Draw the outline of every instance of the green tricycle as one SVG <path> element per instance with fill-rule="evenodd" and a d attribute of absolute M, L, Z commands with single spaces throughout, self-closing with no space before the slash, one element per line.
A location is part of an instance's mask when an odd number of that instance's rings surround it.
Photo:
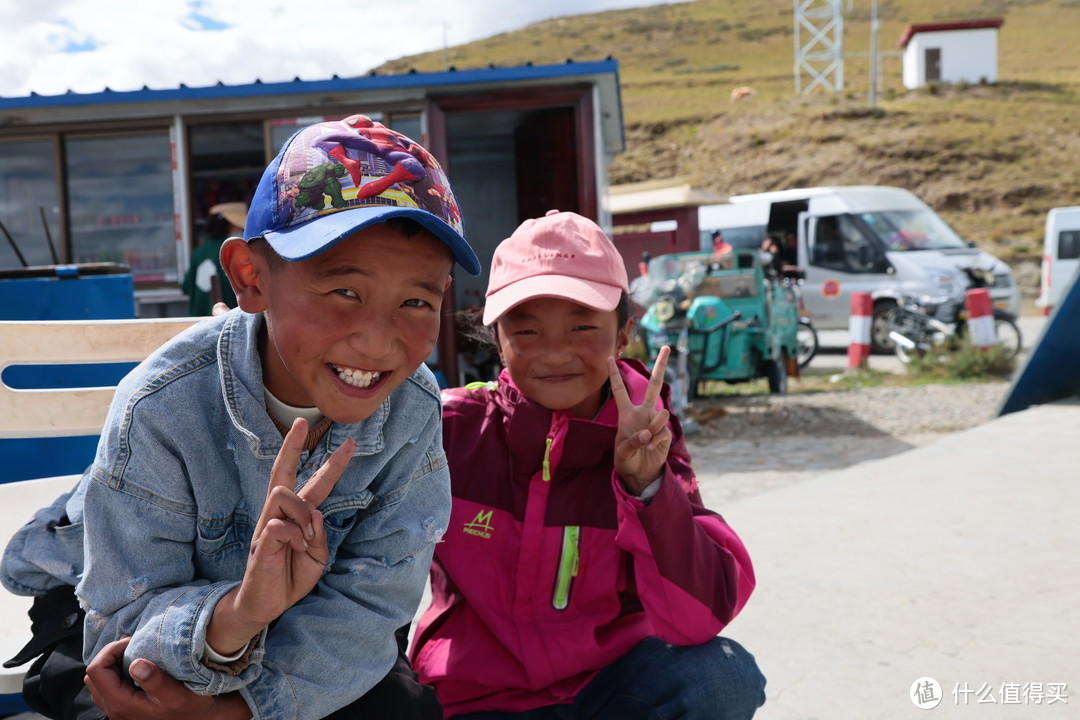
<path fill-rule="evenodd" d="M 707 387 L 705 381 L 742 382 L 765 376 L 771 393 L 786 393 L 788 376 L 799 374 L 799 292 L 796 278 L 777 278 L 767 273 L 756 250 L 737 249 L 718 257 L 709 252 L 675 253 L 649 259 L 645 276 L 648 293 L 634 296 L 640 305 L 647 296 L 647 309 L 640 323 L 651 362 L 664 344 L 671 347 L 668 380 L 676 396 L 693 399 Z"/>

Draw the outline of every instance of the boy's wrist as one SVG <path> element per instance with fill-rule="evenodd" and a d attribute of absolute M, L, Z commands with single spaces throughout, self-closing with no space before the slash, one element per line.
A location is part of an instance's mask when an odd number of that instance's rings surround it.
<path fill-rule="evenodd" d="M 252 639 L 260 633 L 266 624 L 251 620 L 251 616 L 240 608 L 240 585 L 230 591 L 218 601 L 207 629 L 205 643 L 223 656 L 230 656 L 242 651 L 249 645 Z"/>

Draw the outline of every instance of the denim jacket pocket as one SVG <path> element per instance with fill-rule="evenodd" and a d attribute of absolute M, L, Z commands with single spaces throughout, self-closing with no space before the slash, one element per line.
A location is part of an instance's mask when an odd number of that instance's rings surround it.
<path fill-rule="evenodd" d="M 65 584 L 71 584 L 80 576 L 83 562 L 83 523 L 68 523 L 65 517 L 58 522 L 51 521 L 43 528 L 45 532 L 38 530 L 28 537 L 23 550 L 23 560 L 30 565 L 60 580 Z"/>
<path fill-rule="evenodd" d="M 224 520 L 200 518 L 197 526 L 196 549 L 196 561 L 200 568 L 200 576 L 212 579 L 242 577 L 246 566 L 254 526 L 246 515 L 239 512 Z"/>
<path fill-rule="evenodd" d="M 324 528 L 327 534 L 327 545 L 335 552 L 341 545 L 352 531 L 358 521 L 359 509 L 349 510 L 343 509 L 336 512 L 324 514 Z"/>

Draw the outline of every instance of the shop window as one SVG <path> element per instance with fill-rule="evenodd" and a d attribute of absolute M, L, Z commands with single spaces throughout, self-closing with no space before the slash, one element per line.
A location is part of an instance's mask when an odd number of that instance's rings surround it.
<path fill-rule="evenodd" d="M 170 144 L 167 132 L 158 134 L 97 138 L 68 138 L 65 142 L 72 252 L 75 262 L 116 262 L 130 266 L 135 284 L 176 283 L 178 262 L 175 238 Z"/>
<path fill-rule="evenodd" d="M 18 253 L 6 239 L 0 241 L 0 268 L 18 268 L 25 264 L 33 266 L 53 264 L 53 257 L 48 244 L 51 237 L 60 262 L 64 260 L 61 239 L 62 235 L 58 208 L 54 145 L 51 140 L 0 143 L 0 222 L 10 235 Z"/>
<path fill-rule="evenodd" d="M 391 116 L 389 127 L 395 131 L 419 143 L 423 144 L 420 116 L 416 115 L 398 114 L 396 113 Z"/>
<path fill-rule="evenodd" d="M 209 209 L 218 203 L 239 202 L 249 204 L 266 164 L 263 122 L 249 122 L 193 126 L 189 130 L 189 163 L 191 182 L 191 209 L 196 241 L 204 236 L 204 228 Z"/>

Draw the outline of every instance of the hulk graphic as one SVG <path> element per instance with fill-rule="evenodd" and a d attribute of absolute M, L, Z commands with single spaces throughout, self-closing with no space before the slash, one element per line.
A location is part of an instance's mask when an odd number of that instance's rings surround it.
<path fill-rule="evenodd" d="M 324 205 L 323 196 L 328 195 L 334 208 L 344 208 L 346 203 L 342 195 L 342 186 L 338 179 L 345 176 L 348 171 L 343 164 L 330 162 L 318 165 L 311 168 L 301 177 L 297 185 L 298 193 L 295 198 L 296 205 L 300 207 L 308 207 L 320 211 Z"/>

